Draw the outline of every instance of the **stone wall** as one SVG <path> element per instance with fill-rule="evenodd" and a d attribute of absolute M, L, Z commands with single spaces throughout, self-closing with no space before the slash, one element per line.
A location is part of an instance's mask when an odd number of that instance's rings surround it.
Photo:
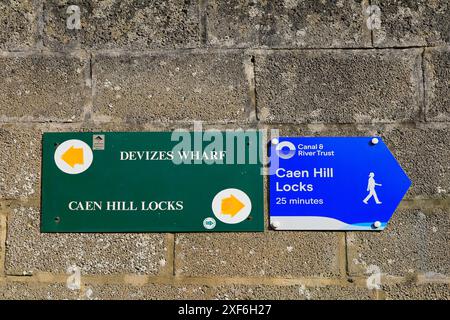
<path fill-rule="evenodd" d="M 104 0 L 0 0 L 0 299 L 124 299 L 241 299 L 450 299 L 450 265 L 450 3 L 446 0 L 422 1 L 390 0 L 283 0 L 264 1 L 240 0 Z M 39 231 L 40 207 L 41 133 L 48 131 L 144 131 L 171 130 L 178 127 L 191 128 L 194 120 L 204 121 L 204 127 L 277 129 L 283 134 L 306 136 L 381 135 L 411 179 L 412 186 L 385 231 L 378 233 L 352 232 L 275 232 L 266 227 L 265 233 L 188 234 L 43 234 Z M 80 287 L 69 285 L 78 267 L 81 275 Z M 70 5 L 79 6 L 81 26 L 77 26 L 77 9 Z"/>

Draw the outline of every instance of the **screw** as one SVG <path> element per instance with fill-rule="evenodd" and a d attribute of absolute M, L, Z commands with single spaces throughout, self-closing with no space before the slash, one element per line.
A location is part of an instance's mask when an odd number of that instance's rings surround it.
<path fill-rule="evenodd" d="M 379 221 L 375 221 L 373 224 L 374 228 L 378 228 L 377 229 L 381 227 L 381 222 Z"/>
<path fill-rule="evenodd" d="M 279 143 L 279 140 L 277 138 L 273 138 L 271 141 L 272 144 L 275 145 Z"/>
<path fill-rule="evenodd" d="M 379 143 L 379 139 L 375 137 L 371 139 L 371 144 L 375 145 Z"/>
<path fill-rule="evenodd" d="M 276 221 L 272 221 L 271 223 L 271 227 L 276 230 L 277 229 L 280 227 L 280 222 Z"/>

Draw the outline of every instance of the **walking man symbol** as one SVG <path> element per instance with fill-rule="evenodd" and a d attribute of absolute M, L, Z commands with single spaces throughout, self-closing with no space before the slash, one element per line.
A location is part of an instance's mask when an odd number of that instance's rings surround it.
<path fill-rule="evenodd" d="M 372 172 L 370 172 L 368 181 L 367 190 L 369 193 L 367 196 L 363 201 L 366 205 L 372 196 L 374 199 L 376 204 L 380 204 L 383 202 L 379 201 L 377 194 L 375 190 L 376 186 L 382 186 L 382 184 L 376 183 L 375 179 L 374 178 L 375 174 Z"/>

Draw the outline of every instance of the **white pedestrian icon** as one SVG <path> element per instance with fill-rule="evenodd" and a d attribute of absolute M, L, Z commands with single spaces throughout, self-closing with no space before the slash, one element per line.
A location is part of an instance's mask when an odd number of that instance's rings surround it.
<path fill-rule="evenodd" d="M 374 199 L 376 204 L 380 204 L 382 203 L 378 198 L 377 194 L 375 190 L 376 186 L 382 186 L 382 184 L 376 183 L 375 179 L 374 178 L 375 174 L 372 172 L 370 172 L 368 181 L 367 190 L 369 193 L 365 199 L 363 201 L 366 205 L 372 196 Z"/>

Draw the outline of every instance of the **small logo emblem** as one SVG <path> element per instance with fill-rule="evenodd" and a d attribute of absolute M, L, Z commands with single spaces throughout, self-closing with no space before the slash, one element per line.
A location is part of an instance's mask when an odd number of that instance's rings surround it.
<path fill-rule="evenodd" d="M 211 230 L 211 229 L 215 228 L 216 224 L 216 222 L 214 218 L 208 217 L 209 218 L 205 218 L 203 222 L 203 227 L 204 225 L 205 229 Z"/>
<path fill-rule="evenodd" d="M 104 150 L 105 146 L 105 135 L 101 134 L 103 135 L 98 134 L 94 134 L 93 137 L 93 150 Z"/>
<path fill-rule="evenodd" d="M 275 149 L 278 156 L 283 159 L 289 159 L 293 157 L 295 155 L 296 151 L 294 144 L 288 141 L 284 141 L 277 144 Z"/>

